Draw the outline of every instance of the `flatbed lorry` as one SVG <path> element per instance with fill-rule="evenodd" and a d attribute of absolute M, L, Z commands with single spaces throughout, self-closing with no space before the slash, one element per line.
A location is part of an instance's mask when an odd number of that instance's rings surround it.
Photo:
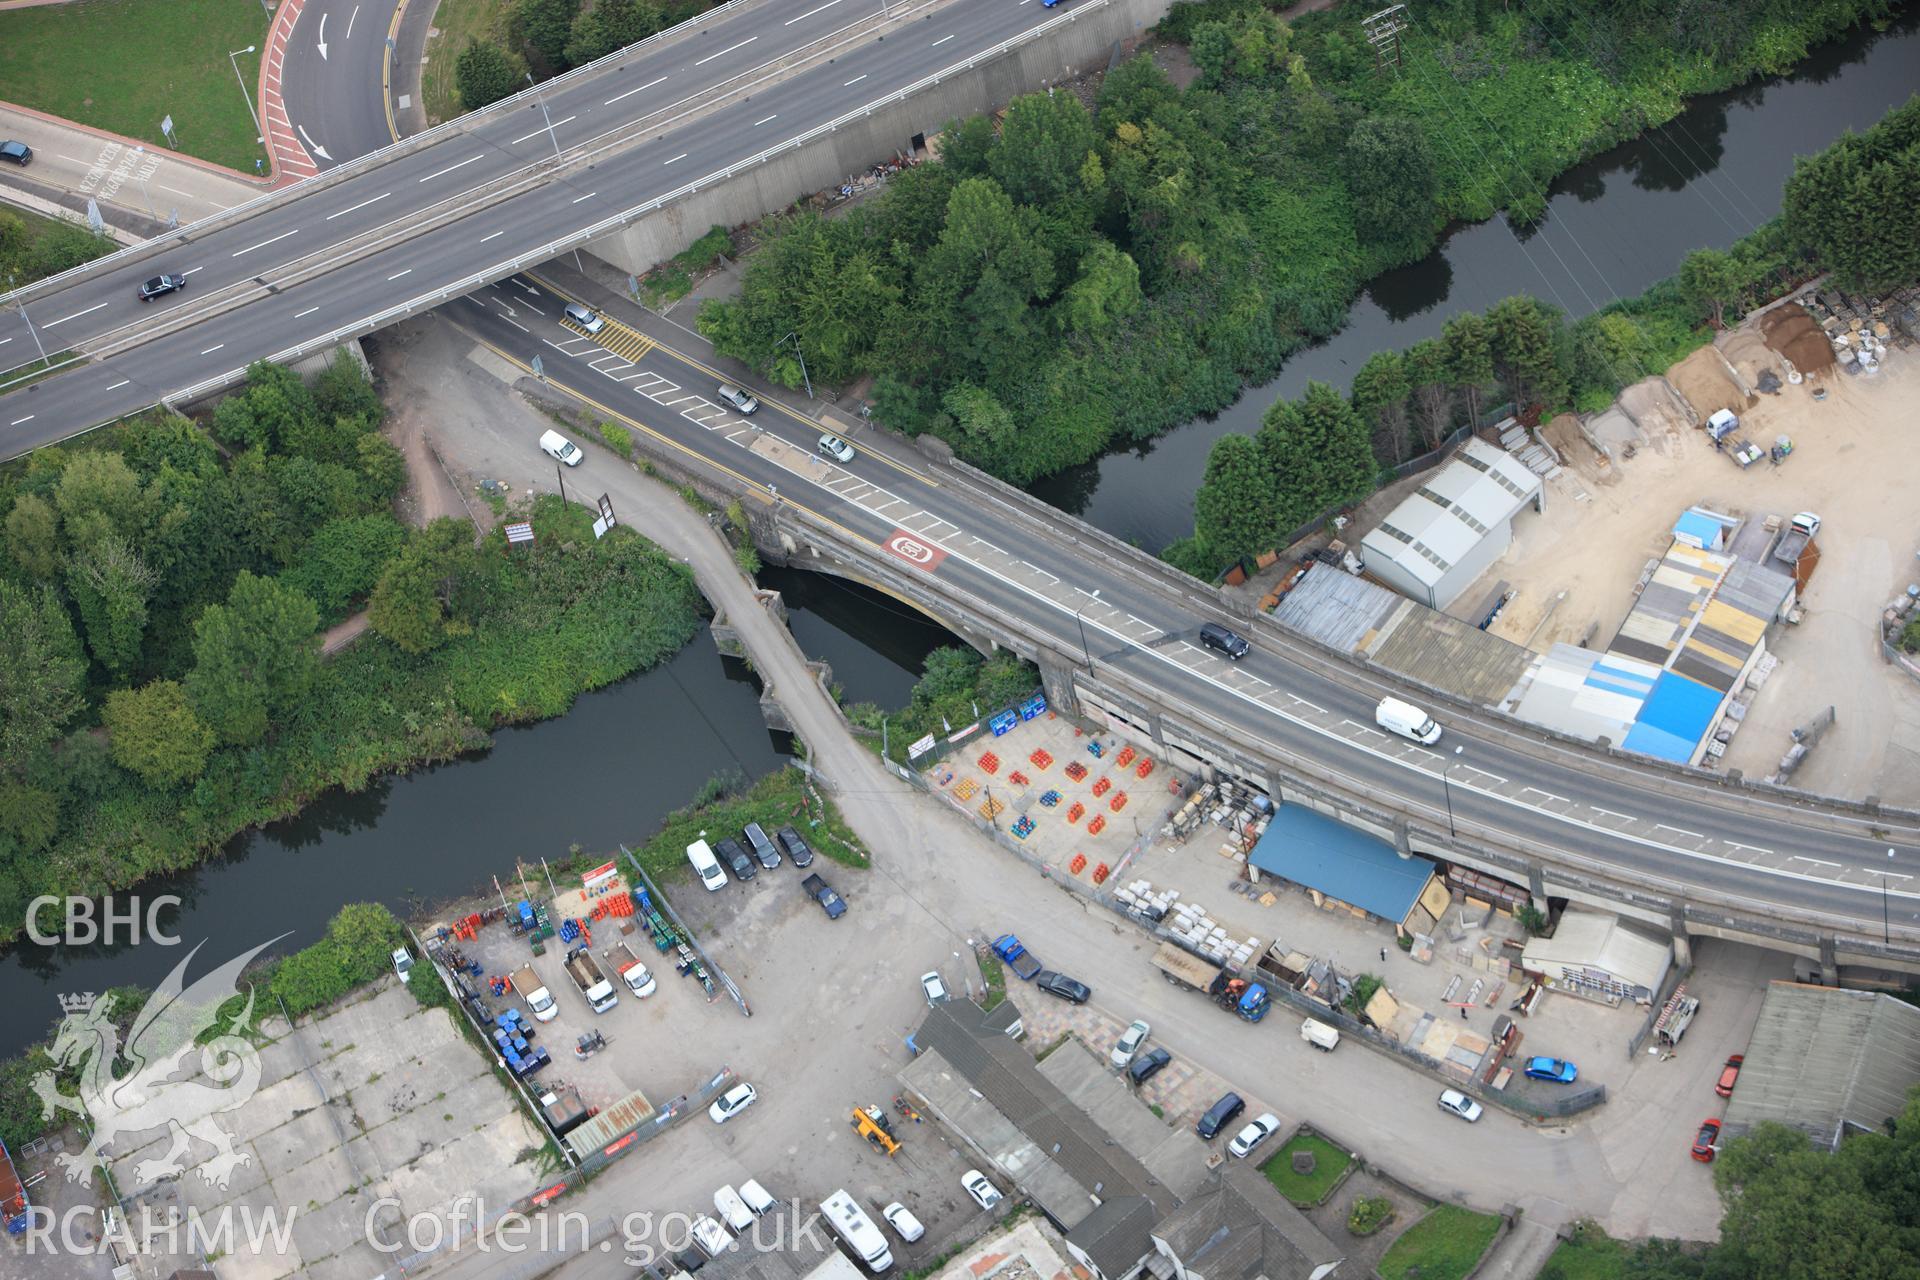
<path fill-rule="evenodd" d="M 1170 983 L 1198 991 L 1217 1004 L 1249 1022 L 1262 1020 L 1271 1006 L 1264 985 L 1229 975 L 1225 970 L 1170 942 L 1161 945 L 1151 961 Z"/>
<path fill-rule="evenodd" d="M 568 952 L 565 961 L 566 970 L 574 983 L 595 1013 L 604 1013 L 617 1003 L 617 995 L 612 984 L 602 973 L 589 950 L 583 945 Z"/>
<path fill-rule="evenodd" d="M 530 965 L 523 965 L 508 975 L 511 985 L 537 1021 L 546 1022 L 556 1017 L 558 1012 L 557 1003 L 545 985 Z"/>
<path fill-rule="evenodd" d="M 657 988 L 656 981 L 640 958 L 634 954 L 624 941 L 613 945 L 606 954 L 608 964 L 619 976 L 636 998 L 644 998 L 653 994 Z"/>

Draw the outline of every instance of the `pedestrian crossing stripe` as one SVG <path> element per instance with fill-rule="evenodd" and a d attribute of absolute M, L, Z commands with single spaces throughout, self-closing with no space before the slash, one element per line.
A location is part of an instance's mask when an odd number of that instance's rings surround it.
<path fill-rule="evenodd" d="M 602 348 L 631 362 L 636 362 L 657 345 L 651 338 L 603 314 L 601 329 L 596 333 L 590 333 L 581 325 L 569 317 L 562 319 L 562 325 L 589 338 Z"/>

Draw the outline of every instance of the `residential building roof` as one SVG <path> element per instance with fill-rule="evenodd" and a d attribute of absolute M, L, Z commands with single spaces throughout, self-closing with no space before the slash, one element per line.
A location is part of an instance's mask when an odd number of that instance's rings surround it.
<path fill-rule="evenodd" d="M 1300 804 L 1284 803 L 1275 812 L 1268 827 L 1247 857 L 1252 866 L 1359 908 L 1395 924 L 1402 922 L 1413 908 L 1435 870 L 1434 864 L 1420 857 L 1402 858 L 1390 844 Z"/>
<path fill-rule="evenodd" d="M 1018 1184 L 1041 1209 L 1069 1232 L 1087 1218 L 1101 1201 L 1128 1196 L 1145 1197 L 1161 1215 L 1178 1203 L 1175 1195 L 1041 1073 L 1031 1054 L 1018 1042 L 985 1026 L 986 1016 L 969 1001 L 955 1000 L 930 1008 L 913 1040 L 922 1053 L 901 1072 L 901 1078 L 938 1116 Z"/>
<path fill-rule="evenodd" d="M 1123 1196 L 1103 1201 L 1067 1235 L 1067 1242 L 1084 1253 L 1101 1275 L 1111 1280 L 1128 1274 L 1152 1249 L 1151 1230 L 1158 1216 L 1152 1202 L 1143 1197 Z"/>
<path fill-rule="evenodd" d="M 1910 1090 L 1920 1083 L 1920 1009 L 1883 993 L 1839 989 L 1776 981 L 1769 985 L 1724 1117 L 1727 1136 L 1737 1135 L 1764 1121 L 1776 1121 L 1802 1130 L 1830 1149 L 1852 1133 L 1884 1130 L 1888 1120 L 1902 1113 Z"/>
<path fill-rule="evenodd" d="M 1330 1273 L 1343 1258 L 1338 1249 L 1297 1209 L 1286 1201 L 1258 1171 L 1244 1162 L 1228 1162 L 1212 1188 L 1190 1200 L 1159 1224 L 1152 1233 L 1183 1265 L 1210 1280 L 1315 1280 Z"/>

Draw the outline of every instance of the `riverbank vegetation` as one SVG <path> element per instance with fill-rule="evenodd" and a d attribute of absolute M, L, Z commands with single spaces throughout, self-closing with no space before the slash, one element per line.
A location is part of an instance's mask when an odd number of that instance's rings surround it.
<path fill-rule="evenodd" d="M 596 542 L 587 512 L 543 496 L 527 512 L 537 539 L 509 553 L 498 530 L 476 546 L 471 526 L 451 519 L 408 530 L 388 513 L 405 476 L 401 455 L 377 430 L 385 411 L 358 364 L 341 358 L 309 388 L 288 370 L 261 364 L 211 415 L 209 432 L 179 417 L 153 413 L 70 446 L 43 449 L 0 471 L 0 635 L 0 916 L 0 939 L 17 933 L 33 895 L 95 895 L 198 862 L 242 829 L 289 815 L 327 787 L 363 788 L 376 773 L 484 748 L 490 728 L 564 713 L 576 695 L 647 667 L 675 651 L 694 633 L 702 606 L 688 570 L 624 527 Z M 323 662 L 318 633 L 365 603 L 373 634 Z"/>
<path fill-rule="evenodd" d="M 1300 401 L 1275 403 L 1255 436 L 1227 435 L 1215 441 L 1196 501 L 1195 533 L 1162 552 L 1169 561 L 1201 578 L 1285 544 L 1308 522 L 1373 491 L 1382 465 L 1437 448 L 1462 424 L 1480 424 L 1506 406 L 1533 420 L 1567 408 L 1588 413 L 1610 405 L 1623 387 L 1680 361 L 1735 315 L 1827 270 L 1843 288 L 1870 293 L 1920 278 L 1920 153 L 1920 98 L 1913 98 L 1862 135 L 1849 134 L 1800 164 L 1786 186 L 1783 214 L 1724 251 L 1705 249 L 1690 253 L 1674 276 L 1571 324 L 1551 305 L 1524 296 L 1506 299 L 1482 314 L 1465 313 L 1448 320 L 1441 334 L 1402 351 L 1377 352 L 1357 371 L 1347 396 L 1316 382 Z M 1316 423 L 1310 449 L 1295 448 L 1307 423 Z"/>
<path fill-rule="evenodd" d="M 802 769 L 791 766 L 750 783 L 738 776 L 714 778 L 693 803 L 667 816 L 659 831 L 633 850 L 644 869 L 656 879 L 686 880 L 690 870 L 685 850 L 698 838 L 711 843 L 725 836 L 740 841 L 745 825 L 757 821 L 770 836 L 782 825 L 792 825 L 816 855 L 848 867 L 865 868 L 872 864 L 867 851 L 836 808 L 814 787 Z"/>
<path fill-rule="evenodd" d="M 846 716 L 867 745 L 879 751 L 884 745 L 894 760 L 906 760 L 908 745 L 929 734 L 940 739 L 965 725 L 1014 705 L 1040 689 L 1038 669 L 1005 651 L 985 659 L 975 650 L 962 646 L 945 646 L 928 653 L 906 708 L 888 710 L 871 703 L 857 703 L 844 709 Z"/>
<path fill-rule="evenodd" d="M 1019 484 L 1229 405 L 1246 382 L 1269 379 L 1289 353 L 1336 330 L 1363 281 L 1425 255 L 1450 220 L 1484 218 L 1505 207 L 1519 221 L 1542 211 L 1544 183 L 1577 162 L 1678 114 L 1684 99 L 1783 69 L 1853 23 L 1885 17 L 1893 0 L 1669 4 L 1534 0 L 1507 6 L 1455 0 L 1419 6 L 1401 40 L 1401 71 L 1376 73 L 1359 21 L 1371 8 L 1349 4 L 1284 23 L 1255 0 L 1176 4 L 1160 31 L 1187 48 L 1198 77 L 1182 90 L 1145 55 L 1106 74 L 1091 112 L 1069 91 L 1018 98 L 999 122 L 980 116 L 949 127 L 937 160 L 900 172 L 879 197 L 834 220 L 806 212 L 777 222 L 748 265 L 741 298 L 703 303 L 699 325 L 720 349 L 789 386 L 801 383 L 791 333 L 815 381 L 842 383 L 873 375 L 875 414 L 892 428 L 941 435 L 967 460 Z"/>

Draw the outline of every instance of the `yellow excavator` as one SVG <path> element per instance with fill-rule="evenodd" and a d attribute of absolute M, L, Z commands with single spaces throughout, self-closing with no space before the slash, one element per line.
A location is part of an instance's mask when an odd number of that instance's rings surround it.
<path fill-rule="evenodd" d="M 894 1137 L 889 1120 L 885 1113 L 876 1106 L 856 1107 L 852 1111 L 852 1124 L 857 1133 L 878 1151 L 887 1156 L 894 1156 L 901 1146 Z"/>

